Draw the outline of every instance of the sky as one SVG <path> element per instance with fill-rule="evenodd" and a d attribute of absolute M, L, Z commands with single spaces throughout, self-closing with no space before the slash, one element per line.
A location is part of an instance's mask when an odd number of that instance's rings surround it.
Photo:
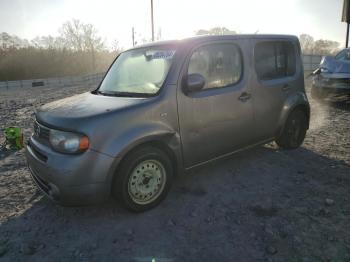
<path fill-rule="evenodd" d="M 263 33 L 299 35 L 305 33 L 312 35 L 316 39 L 327 39 L 340 42 L 344 46 L 346 24 L 341 22 L 342 0 L 217 0 L 213 1 L 195 0 L 154 0 L 154 11 L 155 33 L 161 30 L 162 40 L 179 39 L 193 35 L 196 30 L 221 26 L 240 33 Z M 0 32 L 5 32 L 17 35 L 22 38 L 32 39 L 37 36 L 51 35 L 57 37 L 60 26 L 67 20 L 78 19 L 85 23 L 92 23 L 109 46 L 116 39 L 122 48 L 127 48 L 132 45 L 131 30 L 135 28 L 136 40 L 151 39 L 150 0 L 0 0 Z"/>

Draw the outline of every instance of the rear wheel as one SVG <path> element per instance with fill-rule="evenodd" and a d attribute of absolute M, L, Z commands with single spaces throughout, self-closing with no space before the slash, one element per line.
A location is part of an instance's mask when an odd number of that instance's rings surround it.
<path fill-rule="evenodd" d="M 282 148 L 289 149 L 293 149 L 297 148 L 303 143 L 306 133 L 308 124 L 307 123 L 307 117 L 304 111 L 297 109 L 293 111 L 292 111 L 290 115 L 289 115 L 282 133 L 280 137 L 276 139 L 276 143 Z"/>
<path fill-rule="evenodd" d="M 114 180 L 113 188 L 114 194 L 123 205 L 128 209 L 132 211 L 139 212 L 145 211 L 154 207 L 160 203 L 164 199 L 168 192 L 171 185 L 173 174 L 173 168 L 170 158 L 163 152 L 157 148 L 153 147 L 143 147 L 132 152 L 123 160 Z"/>

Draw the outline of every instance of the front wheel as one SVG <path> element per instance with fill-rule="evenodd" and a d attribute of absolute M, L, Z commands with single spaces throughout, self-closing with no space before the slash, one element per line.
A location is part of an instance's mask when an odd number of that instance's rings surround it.
<path fill-rule="evenodd" d="M 298 110 L 291 111 L 293 112 L 289 115 L 285 125 L 282 133 L 280 137 L 276 139 L 276 143 L 282 148 L 289 149 L 293 149 L 297 148 L 303 143 L 306 133 L 308 124 L 307 121 L 307 117 L 305 113 L 301 110 L 296 109 Z"/>
<path fill-rule="evenodd" d="M 160 203 L 166 196 L 172 183 L 173 171 L 173 166 L 169 157 L 163 152 L 157 148 L 153 147 L 143 147 L 132 152 L 123 160 L 114 180 L 113 188 L 114 194 L 123 205 L 128 209 L 132 211 L 139 212 L 145 211 L 154 207 Z"/>

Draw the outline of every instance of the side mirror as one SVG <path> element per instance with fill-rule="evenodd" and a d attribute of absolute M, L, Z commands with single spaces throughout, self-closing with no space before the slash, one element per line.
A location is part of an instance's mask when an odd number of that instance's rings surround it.
<path fill-rule="evenodd" d="M 184 90 L 186 93 L 197 92 L 203 89 L 203 88 L 205 84 L 205 78 L 200 74 L 190 74 L 183 80 L 185 80 L 183 84 Z"/>

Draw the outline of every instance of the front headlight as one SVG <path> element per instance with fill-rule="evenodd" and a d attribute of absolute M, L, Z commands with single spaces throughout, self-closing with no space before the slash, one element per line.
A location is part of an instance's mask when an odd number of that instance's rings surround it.
<path fill-rule="evenodd" d="M 85 150 L 89 147 L 89 142 L 88 137 L 80 134 L 69 132 L 65 132 L 51 129 L 49 139 L 52 146 L 56 151 L 64 153 L 77 153 L 81 152 Z"/>
<path fill-rule="evenodd" d="M 331 71 L 327 68 L 321 68 L 321 73 L 331 73 Z"/>

